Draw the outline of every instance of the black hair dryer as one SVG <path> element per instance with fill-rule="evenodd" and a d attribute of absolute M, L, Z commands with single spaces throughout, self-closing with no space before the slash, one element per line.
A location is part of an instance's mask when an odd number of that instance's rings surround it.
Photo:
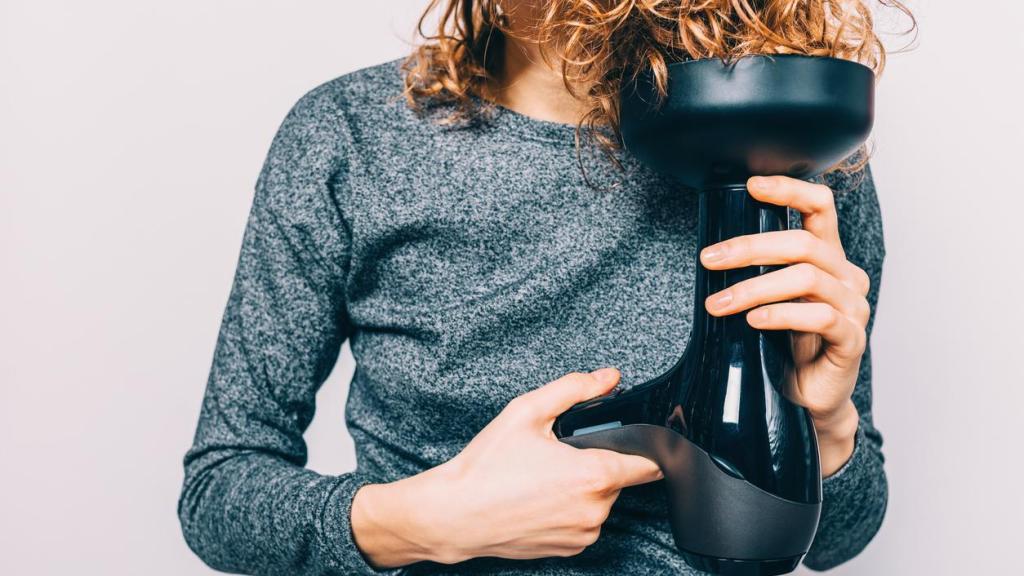
<path fill-rule="evenodd" d="M 717 574 L 770 575 L 792 572 L 812 545 L 821 509 L 821 480 L 816 435 L 809 415 L 781 393 L 793 365 L 787 332 L 752 329 L 742 314 L 713 318 L 704 307 L 706 296 L 775 268 L 763 266 L 712 272 L 697 264 L 692 333 L 684 353 L 668 371 L 635 387 L 577 405 L 556 419 L 554 433 L 566 443 L 582 448 L 602 448 L 648 457 L 662 468 L 675 543 L 690 566 Z M 699 190 L 699 248 L 733 237 L 788 228 L 788 209 L 755 201 L 746 190 L 746 180 L 752 175 L 785 175 L 807 179 L 818 175 L 856 151 L 868 136 L 873 122 L 874 73 L 867 66 L 840 59 L 791 55 L 745 57 L 729 64 L 717 59 L 683 61 L 668 66 L 668 96 L 660 105 L 651 81 L 643 79 L 622 89 L 621 129 L 626 149 L 653 168 L 673 176 L 682 185 Z"/>

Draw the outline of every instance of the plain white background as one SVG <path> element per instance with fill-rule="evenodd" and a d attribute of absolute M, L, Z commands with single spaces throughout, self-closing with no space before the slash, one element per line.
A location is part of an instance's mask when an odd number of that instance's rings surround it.
<path fill-rule="evenodd" d="M 279 122 L 302 93 L 337 75 L 405 54 L 422 0 L 273 2 L 265 0 L 94 1 L 2 0 L 0 10 L 0 480 L 0 574 L 196 575 L 209 573 L 180 537 L 175 511 L 184 452 L 190 443 L 257 173 Z M 879 90 L 875 167 L 889 247 L 874 338 L 876 422 L 885 435 L 891 493 L 887 519 L 875 542 L 837 574 L 1015 574 L 1024 532 L 1021 413 L 1024 400 L 1024 338 L 1022 334 L 1022 168 L 1024 130 L 1020 27 L 1024 5 L 1013 0 L 913 2 L 922 27 L 918 49 L 892 58 Z M 355 465 L 341 414 L 352 362 L 348 352 L 320 395 L 317 417 L 308 434 L 313 469 L 336 474 Z"/>

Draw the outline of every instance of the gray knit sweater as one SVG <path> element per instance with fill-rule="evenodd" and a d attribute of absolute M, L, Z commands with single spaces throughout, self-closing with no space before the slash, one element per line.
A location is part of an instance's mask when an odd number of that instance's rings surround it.
<path fill-rule="evenodd" d="M 581 176 L 571 126 L 540 121 L 503 109 L 468 125 L 444 126 L 436 122 L 444 107 L 417 116 L 402 100 L 399 66 L 395 61 L 330 80 L 302 97 L 281 124 L 259 177 L 231 293 L 226 306 L 193 446 L 187 453 L 178 513 L 187 543 L 210 567 L 249 574 L 375 574 L 353 542 L 349 519 L 352 496 L 361 485 L 407 477 L 452 458 L 513 398 L 570 372 L 610 365 L 621 368 L 623 389 L 641 383 L 670 367 L 682 352 L 690 331 L 696 247 L 696 197 L 623 154 L 621 171 L 596 153 L 581 154 L 591 186 Z M 656 484 L 624 490 L 597 543 L 576 557 L 518 561 L 484 558 L 453 566 L 418 564 L 393 573 L 584 574 L 695 574 L 674 550 L 662 487 Z M 853 458 L 825 482 L 822 521 L 806 565 L 825 570 L 854 556 L 873 538 L 883 518 L 888 494 L 879 434 L 871 422 L 871 355 L 866 353 L 854 396 L 861 418 Z M 303 432 L 313 418 L 315 393 L 331 371 L 346 338 L 357 361 L 346 408 L 346 423 L 356 445 L 358 468 L 350 473 L 330 477 L 307 470 Z M 876 304 L 884 251 L 878 203 L 869 171 L 864 179 L 829 178 L 837 199 L 841 237 L 850 260 L 871 274 L 870 304 Z"/>

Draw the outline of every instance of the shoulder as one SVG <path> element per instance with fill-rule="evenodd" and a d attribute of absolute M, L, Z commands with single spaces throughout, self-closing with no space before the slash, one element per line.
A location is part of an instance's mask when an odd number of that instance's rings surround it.
<path fill-rule="evenodd" d="M 318 245 L 337 245 L 347 197 L 345 182 L 358 156 L 359 140 L 358 131 L 367 116 L 385 116 L 382 108 L 389 106 L 395 95 L 400 96 L 402 86 L 399 63 L 394 61 L 343 75 L 318 85 L 304 93 L 285 114 L 272 140 L 256 182 L 253 204 L 253 225 L 265 230 L 281 230 L 293 234 L 300 231 L 318 239 Z"/>
<path fill-rule="evenodd" d="M 402 60 L 398 59 L 346 73 L 317 85 L 301 97 L 295 106 L 302 109 L 315 110 L 319 107 L 328 107 L 346 111 L 355 115 L 400 103 L 404 86 L 401 66 Z"/>
<path fill-rule="evenodd" d="M 401 67 L 402 60 L 398 59 L 368 67 L 344 74 L 317 85 L 301 96 L 289 112 L 282 127 L 295 129 L 300 132 L 333 135 L 343 144 L 356 145 L 364 138 L 368 127 L 372 130 L 384 130 L 394 126 L 395 122 L 408 119 L 410 113 L 403 97 L 404 84 Z"/>
<path fill-rule="evenodd" d="M 351 124 L 365 117 L 381 119 L 404 105 L 402 98 L 403 85 L 400 59 L 383 63 L 341 75 L 317 85 L 302 95 L 289 110 L 279 129 L 277 137 L 282 140 L 301 136 L 333 136 L 340 138 L 351 137 Z"/>
<path fill-rule="evenodd" d="M 303 184 L 324 183 L 348 168 L 361 142 L 368 139 L 367 126 L 376 131 L 394 129 L 395 118 L 407 107 L 402 100 L 401 60 L 395 60 L 341 75 L 317 85 L 303 94 L 286 113 L 274 136 L 259 178 L 258 187 L 287 189 L 293 191 L 304 189 Z"/>

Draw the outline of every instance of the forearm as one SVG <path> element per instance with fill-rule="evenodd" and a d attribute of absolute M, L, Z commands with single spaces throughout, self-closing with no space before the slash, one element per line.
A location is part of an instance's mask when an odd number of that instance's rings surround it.
<path fill-rule="evenodd" d="M 883 439 L 874 426 L 870 406 L 871 358 L 869 347 L 860 366 L 858 387 L 850 401 L 832 416 L 815 420 L 822 466 L 822 511 L 815 540 L 804 561 L 809 568 L 821 570 L 829 569 L 849 560 L 861 552 L 878 532 L 886 511 L 888 490 L 881 448 Z"/>
<path fill-rule="evenodd" d="M 249 451 L 221 451 L 208 453 L 190 463 L 178 510 L 184 535 L 189 545 L 203 561 L 218 570 L 251 574 L 375 574 L 358 552 L 351 537 L 348 508 L 352 495 L 366 480 L 355 474 L 325 476 L 265 453 Z"/>
<path fill-rule="evenodd" d="M 864 549 L 878 531 L 885 514 L 888 496 L 888 487 L 880 447 L 880 438 L 870 424 L 862 418 L 855 437 L 855 444 L 852 454 L 839 470 L 823 480 L 823 503 L 819 526 L 814 542 L 804 561 L 807 566 L 816 570 L 830 569 L 854 557 Z"/>

